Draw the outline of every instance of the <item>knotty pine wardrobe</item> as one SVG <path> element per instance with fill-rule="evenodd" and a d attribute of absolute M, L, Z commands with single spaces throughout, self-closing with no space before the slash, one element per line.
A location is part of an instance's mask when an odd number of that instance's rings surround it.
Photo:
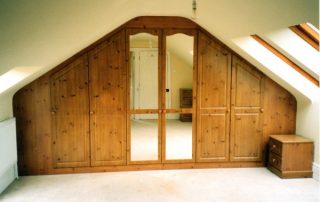
<path fill-rule="evenodd" d="M 93 172 L 128 170 L 228 167 L 253 167 L 265 165 L 269 135 L 276 134 L 295 134 L 296 100 L 290 93 L 237 54 L 197 24 L 185 18 L 177 17 L 138 17 L 129 21 L 81 51 L 18 91 L 14 96 L 13 102 L 14 114 L 17 120 L 18 162 L 20 175 Z M 130 105 L 132 72 L 130 62 L 130 37 L 140 33 L 146 33 L 157 37 L 156 48 L 157 77 L 153 78 L 157 84 L 157 105 L 151 108 L 133 109 Z M 169 91 L 166 87 L 168 64 L 165 53 L 169 47 L 167 37 L 176 34 L 183 34 L 192 38 L 193 44 L 191 71 L 193 76 L 191 84 L 193 105 L 189 108 L 179 108 L 169 107 L 166 97 Z M 168 113 L 191 114 L 192 118 L 190 125 L 190 158 L 171 160 L 166 159 L 166 126 L 169 122 Z M 132 116 L 142 117 L 141 113 L 149 117 L 157 116 L 156 159 L 139 161 L 132 160 Z"/>

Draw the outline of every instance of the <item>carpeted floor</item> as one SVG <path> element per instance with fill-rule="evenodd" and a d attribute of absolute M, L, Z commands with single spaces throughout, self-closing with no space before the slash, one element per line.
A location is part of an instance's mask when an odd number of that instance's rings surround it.
<path fill-rule="evenodd" d="M 117 172 L 82 174 L 32 176 L 22 177 L 11 185 L 5 192 L 0 195 L 0 201 L 7 202 L 58 202 L 62 201 L 73 202 L 88 202 L 93 201 L 100 202 L 104 201 L 147 202 L 177 202 L 181 201 L 188 202 L 215 202 L 248 202 L 252 201 L 257 202 L 315 202 L 319 201 L 319 182 L 311 178 L 301 179 L 281 179 L 270 172 L 265 168 L 224 168 L 222 169 L 200 169 L 178 170 L 141 171 L 127 172 Z"/>

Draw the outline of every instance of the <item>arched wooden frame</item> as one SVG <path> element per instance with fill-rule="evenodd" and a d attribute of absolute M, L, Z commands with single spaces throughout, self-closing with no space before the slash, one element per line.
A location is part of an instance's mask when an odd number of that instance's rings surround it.
<path fill-rule="evenodd" d="M 127 71 L 127 75 L 129 75 L 127 78 L 127 107 L 128 111 L 127 116 L 127 165 L 144 164 L 154 164 L 161 163 L 161 135 L 162 131 L 161 126 L 161 98 L 160 100 L 161 94 L 161 73 L 162 69 L 161 65 L 162 45 L 162 33 L 160 29 L 126 29 L 126 49 Z M 129 52 L 130 54 L 130 36 L 136 35 L 136 34 L 147 33 L 158 37 L 158 109 L 133 109 L 135 110 L 130 109 L 130 85 L 132 77 L 131 72 L 130 57 Z M 131 158 L 131 120 L 130 118 L 132 114 L 157 114 L 158 116 L 158 160 L 150 160 L 132 161 Z"/>
<path fill-rule="evenodd" d="M 166 88 L 166 84 L 165 80 L 167 75 L 166 72 L 168 68 L 166 66 L 166 53 L 162 59 L 162 66 L 166 68 L 162 68 L 162 91 L 161 95 L 162 103 L 162 109 L 164 109 L 163 113 L 161 114 L 162 118 L 162 123 L 161 121 L 162 129 L 162 161 L 164 163 L 183 163 L 194 162 L 196 161 L 195 157 L 196 145 L 196 130 L 197 126 L 196 124 L 197 116 L 196 112 L 197 106 L 197 71 L 198 67 L 197 63 L 198 43 L 198 35 L 197 30 L 193 29 L 164 29 L 162 34 L 163 40 L 162 49 L 162 53 L 165 53 L 167 49 L 166 45 L 166 41 L 167 37 L 176 34 L 184 34 L 193 37 L 193 78 L 192 84 L 193 88 L 192 95 L 192 108 L 168 109 L 165 104 L 166 102 L 166 94 L 165 92 Z M 169 113 L 192 114 L 192 159 L 181 159 L 167 160 L 166 157 L 166 115 Z"/>

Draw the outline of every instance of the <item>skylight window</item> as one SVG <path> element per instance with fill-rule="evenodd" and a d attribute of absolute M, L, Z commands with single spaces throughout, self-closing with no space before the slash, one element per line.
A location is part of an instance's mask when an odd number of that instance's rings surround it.
<path fill-rule="evenodd" d="M 294 26 L 289 28 L 285 28 L 262 34 L 261 37 L 267 42 L 293 62 L 309 74 L 314 78 L 319 81 L 320 73 L 320 55 L 318 49 L 312 46 L 292 29 L 298 29 Z M 318 47 L 318 43 L 313 43 Z"/>
<path fill-rule="evenodd" d="M 294 69 L 302 75 L 307 79 L 316 85 L 319 86 L 319 80 L 318 75 L 312 76 L 314 75 L 310 74 L 298 65 L 296 63 L 281 52 L 279 51 L 280 47 L 278 46 L 278 49 L 277 49 L 272 46 L 272 45 L 268 43 L 260 37 L 256 35 L 251 36 L 256 39 L 259 43 L 265 47 L 273 53 L 279 58 L 285 62 Z M 286 45 L 290 45 L 291 44 L 293 45 L 292 49 L 295 50 L 297 49 L 298 42 L 292 44 L 293 41 L 294 43 L 294 40 L 286 40 L 288 39 L 288 35 L 287 38 L 286 38 L 281 41 L 278 41 L 277 45 L 282 43 L 282 42 Z M 303 54 L 305 53 L 298 50 L 297 55 L 298 56 L 300 55 L 304 57 L 302 58 L 310 58 L 309 55 Z M 313 51 L 317 53 L 314 59 L 318 58 L 318 53 L 319 52 Z M 281 49 L 283 52 L 287 52 L 288 53 L 285 49 Z M 304 46 L 300 47 L 303 48 L 303 47 Z"/>
<path fill-rule="evenodd" d="M 307 22 L 306 24 L 312 29 L 319 35 L 319 29 L 318 29 L 310 23 Z M 318 35 L 318 37 L 319 37 L 319 36 Z"/>
<path fill-rule="evenodd" d="M 241 38 L 233 39 L 233 42 L 237 45 L 246 53 L 262 65 L 261 68 L 264 68 L 264 72 L 276 76 L 295 89 L 300 93 L 306 97 L 311 100 L 319 100 L 319 88 L 304 77 L 297 71 L 292 68 L 285 62 L 270 51 L 262 45 L 256 40 L 252 37 L 243 37 Z"/>
<path fill-rule="evenodd" d="M 289 27 L 290 29 L 310 45 L 318 51 L 319 51 L 319 31 L 316 27 L 309 23 L 305 23 L 301 24 Z"/>

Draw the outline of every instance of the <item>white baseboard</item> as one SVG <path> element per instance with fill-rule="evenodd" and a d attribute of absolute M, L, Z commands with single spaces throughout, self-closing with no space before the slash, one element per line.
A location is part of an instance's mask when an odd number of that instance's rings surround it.
<path fill-rule="evenodd" d="M 313 174 L 313 178 L 318 181 L 319 181 L 319 172 L 320 168 L 319 164 L 313 162 L 312 168 Z"/>

